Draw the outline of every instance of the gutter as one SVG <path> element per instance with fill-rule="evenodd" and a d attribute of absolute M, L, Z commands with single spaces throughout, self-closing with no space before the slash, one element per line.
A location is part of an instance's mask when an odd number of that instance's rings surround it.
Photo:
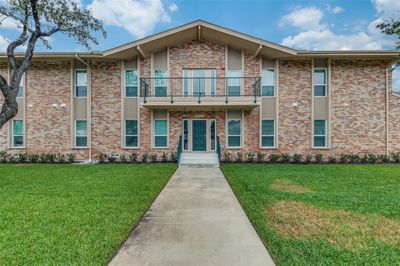
<path fill-rule="evenodd" d="M 389 143 L 390 145 L 389 138 L 389 95 L 389 90 L 388 71 L 388 66 L 386 66 L 385 71 L 385 86 L 386 94 L 385 98 L 386 102 L 386 109 L 385 107 L 386 115 L 386 137 L 386 155 L 389 156 Z"/>
<path fill-rule="evenodd" d="M 88 104 L 87 111 L 88 125 L 89 123 L 88 128 L 89 128 L 88 132 L 89 142 L 88 140 L 89 146 L 89 154 L 88 161 L 89 163 L 92 162 L 92 118 L 91 114 L 92 106 L 92 98 L 91 79 L 91 68 L 89 64 L 81 58 L 80 58 L 78 54 L 76 52 L 75 56 L 77 60 L 78 60 L 87 66 L 88 72 L 87 70 L 88 76 L 88 87 L 89 87 Z"/>

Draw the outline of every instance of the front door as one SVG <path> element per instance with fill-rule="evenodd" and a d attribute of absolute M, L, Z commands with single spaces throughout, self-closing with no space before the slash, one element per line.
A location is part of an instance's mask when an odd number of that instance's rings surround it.
<path fill-rule="evenodd" d="M 193 120 L 192 123 L 192 135 L 193 151 L 206 151 L 207 147 L 206 135 L 207 129 L 207 120 Z"/>

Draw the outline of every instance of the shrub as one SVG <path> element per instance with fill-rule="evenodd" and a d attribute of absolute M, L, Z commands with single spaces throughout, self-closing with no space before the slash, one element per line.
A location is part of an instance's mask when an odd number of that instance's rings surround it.
<path fill-rule="evenodd" d="M 74 163 L 76 159 L 76 154 L 72 153 L 68 153 L 67 156 L 68 162 L 70 163 Z"/>
<path fill-rule="evenodd" d="M 15 154 L 9 153 L 7 156 L 7 162 L 10 163 L 15 163 L 17 158 Z"/>
<path fill-rule="evenodd" d="M 143 163 L 147 163 L 149 158 L 149 157 L 148 153 L 143 153 L 142 156 L 142 161 Z"/>
<path fill-rule="evenodd" d="M 120 159 L 120 161 L 124 163 L 128 162 L 128 159 L 126 155 L 125 154 L 121 154 Z"/>
<path fill-rule="evenodd" d="M 153 154 L 152 154 L 148 157 L 150 157 L 150 161 L 152 162 L 156 162 L 157 160 L 157 154 L 155 153 Z"/>
<path fill-rule="evenodd" d="M 231 154 L 228 152 L 224 152 L 224 156 L 223 154 L 224 160 L 226 162 L 230 162 L 231 158 Z"/>
<path fill-rule="evenodd" d="M 316 163 L 320 163 L 323 162 L 323 154 L 319 154 L 321 153 L 315 155 L 315 159 Z"/>
<path fill-rule="evenodd" d="M 332 164 L 335 164 L 336 162 L 336 157 L 333 155 L 329 155 L 328 158 L 328 162 Z"/>
<path fill-rule="evenodd" d="M 298 163 L 300 163 L 302 160 L 302 155 L 299 153 L 295 153 L 292 158 L 293 160 L 293 162 Z"/>
<path fill-rule="evenodd" d="M 108 160 L 110 163 L 114 163 L 116 160 L 117 159 L 116 156 L 115 156 L 111 154 L 111 155 L 108 156 Z"/>
<path fill-rule="evenodd" d="M 32 163 L 37 163 L 40 159 L 39 155 L 35 154 L 33 154 L 29 156 L 29 161 Z"/>
<path fill-rule="evenodd" d="M 40 161 L 41 163 L 45 163 L 49 161 L 48 160 L 47 154 L 43 153 L 42 153 L 38 156 L 40 157 Z"/>
<path fill-rule="evenodd" d="M 106 155 L 104 153 L 100 152 L 99 155 L 99 163 L 104 163 L 106 158 Z"/>
<path fill-rule="evenodd" d="M 400 152 L 396 152 L 398 153 L 392 153 L 392 155 L 391 156 L 394 162 L 399 163 L 400 161 Z"/>
<path fill-rule="evenodd" d="M 254 152 L 250 151 L 248 152 L 247 153 L 247 160 L 250 162 L 254 162 L 256 156 Z"/>
<path fill-rule="evenodd" d="M 349 155 L 347 154 L 341 154 L 340 157 L 340 159 L 339 159 L 341 163 L 347 163 L 349 159 Z"/>
<path fill-rule="evenodd" d="M 168 154 L 165 152 L 163 152 L 162 155 L 162 162 L 167 162 L 168 160 Z"/>
<path fill-rule="evenodd" d="M 47 154 L 47 161 L 51 163 L 55 163 L 56 161 L 56 155 L 54 154 Z"/>
<path fill-rule="evenodd" d="M 291 155 L 286 153 L 282 153 L 284 154 L 281 154 L 281 160 L 283 163 L 287 163 L 291 161 Z"/>
<path fill-rule="evenodd" d="M 368 163 L 368 159 L 367 155 L 365 155 L 361 157 L 360 160 L 361 163 L 364 164 Z"/>
<path fill-rule="evenodd" d="M 8 158 L 8 153 L 5 151 L 1 151 L 0 154 L 0 163 L 6 163 Z"/>
<path fill-rule="evenodd" d="M 138 157 L 137 153 L 130 153 L 129 156 L 129 161 L 132 162 L 136 162 L 137 161 L 137 157 Z"/>
<path fill-rule="evenodd" d="M 312 160 L 312 155 L 309 153 L 308 153 L 305 158 L 306 163 L 310 163 Z"/>
<path fill-rule="evenodd" d="M 277 162 L 280 158 L 281 157 L 277 154 L 273 154 L 275 153 L 271 154 L 270 153 L 269 158 L 270 162 Z"/>
<path fill-rule="evenodd" d="M 243 154 L 241 152 L 237 152 L 236 157 L 236 161 L 238 162 L 242 162 L 243 158 Z"/>
<path fill-rule="evenodd" d="M 20 163 L 25 163 L 27 161 L 28 157 L 27 153 L 18 153 L 14 156 L 16 156 L 16 161 Z"/>
<path fill-rule="evenodd" d="M 265 154 L 261 152 L 258 152 L 257 154 L 257 158 L 258 162 L 262 162 L 264 160 L 265 156 Z"/>
<path fill-rule="evenodd" d="M 367 156 L 367 162 L 370 163 L 376 163 L 378 159 L 378 158 L 375 154 L 369 153 Z"/>
<path fill-rule="evenodd" d="M 177 162 L 177 153 L 175 152 L 171 152 L 171 157 L 170 155 L 171 161 L 172 162 Z"/>
<path fill-rule="evenodd" d="M 387 163 L 390 161 L 389 157 L 386 155 L 379 155 L 378 158 L 380 162 Z"/>
<path fill-rule="evenodd" d="M 63 154 L 59 154 L 57 160 L 59 163 L 65 163 L 66 161 L 66 156 Z"/>
<path fill-rule="evenodd" d="M 359 163 L 360 159 L 359 155 L 355 154 L 351 154 L 350 156 L 349 154 L 349 159 L 351 163 Z"/>

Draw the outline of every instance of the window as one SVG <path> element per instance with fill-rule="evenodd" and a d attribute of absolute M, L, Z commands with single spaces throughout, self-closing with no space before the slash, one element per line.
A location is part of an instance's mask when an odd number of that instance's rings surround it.
<path fill-rule="evenodd" d="M 155 91 L 155 96 L 158 97 L 166 97 L 167 95 L 167 71 L 165 70 L 155 70 L 155 83 L 154 87 Z"/>
<path fill-rule="evenodd" d="M 217 70 L 213 69 L 211 70 L 210 71 L 210 84 L 211 82 L 210 90 L 210 94 L 211 96 L 215 96 L 216 92 L 215 90 L 216 84 L 216 71 Z"/>
<path fill-rule="evenodd" d="M 76 120 L 75 131 L 75 146 L 78 147 L 87 147 L 87 121 L 85 120 Z"/>
<path fill-rule="evenodd" d="M 205 96 L 206 89 L 205 88 L 205 70 L 203 69 L 196 69 L 194 70 L 193 71 L 193 81 L 192 79 L 193 85 L 193 96 Z"/>
<path fill-rule="evenodd" d="M 326 120 L 315 120 L 314 123 L 314 147 L 326 147 L 327 145 L 327 125 Z"/>
<path fill-rule="evenodd" d="M 314 96 L 326 96 L 327 80 L 327 70 L 325 69 L 315 69 L 314 72 Z"/>
<path fill-rule="evenodd" d="M 24 85 L 25 75 L 23 75 L 20 82 L 19 86 L 18 95 L 17 93 L 17 98 L 23 98 L 24 96 Z"/>
<path fill-rule="evenodd" d="M 128 148 L 134 147 L 138 147 L 138 124 L 137 120 L 125 120 L 125 147 L 130 147 Z"/>
<path fill-rule="evenodd" d="M 135 70 L 125 70 L 125 97 L 137 97 L 138 93 L 138 82 L 137 71 Z"/>
<path fill-rule="evenodd" d="M 262 81 L 261 96 L 268 96 L 272 97 L 275 96 L 275 73 L 274 69 L 263 69 L 262 72 Z"/>
<path fill-rule="evenodd" d="M 85 70 L 76 70 L 75 73 L 75 97 L 87 97 L 87 71 Z"/>
<path fill-rule="evenodd" d="M 23 147 L 24 143 L 24 133 L 23 135 L 24 127 L 23 120 L 13 120 L 12 127 L 12 143 L 14 148 L 21 147 Z"/>
<path fill-rule="evenodd" d="M 228 113 L 228 147 L 232 148 L 241 147 L 241 138 L 242 124 L 241 126 L 242 118 L 242 112 L 240 111 L 231 111 L 229 112 Z"/>
<path fill-rule="evenodd" d="M 189 149 L 189 122 L 188 120 L 184 120 L 183 123 L 183 150 L 185 150 L 185 151 Z"/>
<path fill-rule="evenodd" d="M 275 121 L 273 120 L 262 120 L 262 147 L 266 147 L 270 148 L 271 147 L 275 147 Z"/>
<path fill-rule="evenodd" d="M 159 148 L 167 147 L 167 124 L 168 124 L 166 119 L 156 119 L 158 120 L 154 120 L 154 147 Z"/>
<path fill-rule="evenodd" d="M 185 69 L 183 71 L 183 94 L 184 96 L 188 96 L 189 94 L 189 70 Z"/>
<path fill-rule="evenodd" d="M 228 85 L 227 91 L 227 95 L 230 96 L 240 96 L 241 92 L 241 70 L 228 70 L 227 87 Z"/>

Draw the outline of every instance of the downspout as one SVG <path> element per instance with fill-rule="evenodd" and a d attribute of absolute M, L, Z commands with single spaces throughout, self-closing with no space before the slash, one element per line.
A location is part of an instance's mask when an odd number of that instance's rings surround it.
<path fill-rule="evenodd" d="M 389 156 L 389 89 L 388 72 L 388 68 L 386 65 L 385 72 L 385 80 L 386 98 L 386 109 L 385 107 L 386 113 L 386 155 Z"/>
<path fill-rule="evenodd" d="M 89 157 L 88 159 L 89 163 L 92 162 L 92 118 L 91 114 L 92 106 L 92 98 L 91 79 L 91 68 L 89 64 L 87 62 L 80 58 L 78 54 L 76 53 L 75 55 L 76 59 L 85 64 L 88 70 L 87 72 L 88 74 L 88 85 L 89 89 L 88 102 L 87 114 L 89 123 L 88 122 L 90 131 L 88 131 L 89 137 Z"/>

